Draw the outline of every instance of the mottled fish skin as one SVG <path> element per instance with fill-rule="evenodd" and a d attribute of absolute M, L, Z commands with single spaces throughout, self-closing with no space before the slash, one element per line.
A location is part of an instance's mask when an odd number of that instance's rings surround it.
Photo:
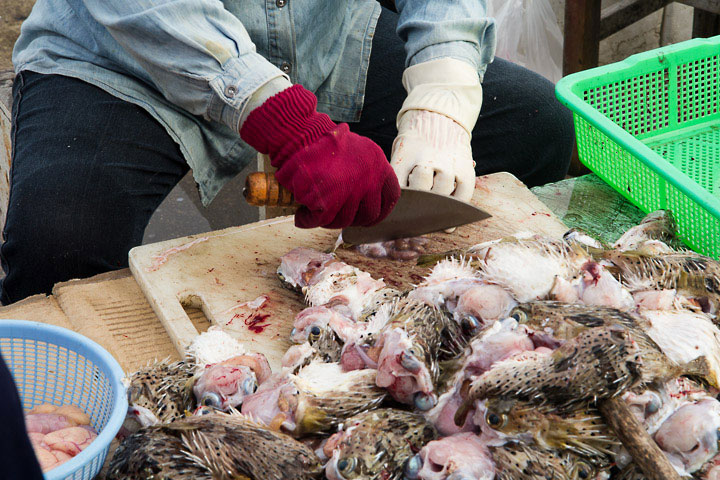
<path fill-rule="evenodd" d="M 607 327 L 597 327 L 583 332 L 548 355 L 540 355 L 521 361 L 512 359 L 499 362 L 490 370 L 484 373 L 473 382 L 468 396 L 455 418 L 457 426 L 464 424 L 465 416 L 474 401 L 495 396 L 512 397 L 537 405 L 551 404 L 562 411 L 581 408 L 594 401 L 619 395 L 641 379 L 642 351 L 627 329 L 619 325 Z"/>
<path fill-rule="evenodd" d="M 502 446 L 490 447 L 496 466 L 496 480 L 569 480 L 592 479 L 598 476 L 598 468 L 592 465 L 582 457 L 570 454 L 562 454 L 556 451 L 543 449 L 515 442 L 510 442 Z"/>
<path fill-rule="evenodd" d="M 619 324 L 626 327 L 637 327 L 637 322 L 635 317 L 626 312 L 611 308 L 553 301 L 534 301 L 520 304 L 511 312 L 510 316 L 516 319 L 520 324 L 524 324 L 536 331 L 548 333 L 558 340 L 569 340 L 590 328 Z"/>
<path fill-rule="evenodd" d="M 666 380 L 683 373 L 690 374 L 705 375 L 705 366 L 700 362 L 696 365 L 679 366 L 665 355 L 657 344 L 642 328 L 647 322 L 636 314 L 609 307 L 562 303 L 553 301 L 537 301 L 520 304 L 512 313 L 513 318 L 537 331 L 544 331 L 557 340 L 567 341 L 592 328 L 616 326 L 626 328 L 642 353 L 642 383 L 649 383 L 656 380 Z"/>
<path fill-rule="evenodd" d="M 693 252 L 683 252 L 654 255 L 633 251 L 624 251 L 611 250 L 603 253 L 603 258 L 612 262 L 617 269 L 613 273 L 617 274 L 618 278 L 632 290 L 654 290 L 675 289 L 679 291 L 689 292 L 698 297 L 707 297 L 708 301 L 717 309 L 720 296 L 720 262 Z"/>
<path fill-rule="evenodd" d="M 634 249 L 647 240 L 658 240 L 666 243 L 672 247 L 678 247 L 681 245 L 676 233 L 676 222 L 671 212 L 666 210 L 658 210 L 649 214 L 642 220 L 640 224 L 629 229 L 612 245 L 613 249 L 623 250 Z"/>
<path fill-rule="evenodd" d="M 646 480 L 646 476 L 639 467 L 635 463 L 631 463 L 621 470 L 620 472 L 613 476 L 613 479 L 620 480 Z"/>
<path fill-rule="evenodd" d="M 270 429 L 280 431 L 297 438 L 310 434 L 328 432 L 349 417 L 378 407 L 387 396 L 387 392 L 375 384 L 376 371 L 371 369 L 342 372 L 339 365 L 314 361 L 295 374 L 277 373 L 261 386 L 255 394 L 248 396 L 242 407 L 242 413 L 266 424 Z"/>
<path fill-rule="evenodd" d="M 368 369 L 359 371 L 347 372 L 346 376 L 352 376 L 353 382 L 341 388 L 336 388 L 326 392 L 315 392 L 304 383 L 296 378 L 295 384 L 298 388 L 299 395 L 298 404 L 298 410 L 302 415 L 298 422 L 297 429 L 292 435 L 299 436 L 322 432 L 327 432 L 351 416 L 379 407 L 386 397 L 388 393 L 375 385 L 375 371 Z"/>
<path fill-rule="evenodd" d="M 151 411 L 161 423 L 170 422 L 184 417 L 185 413 L 192 410 L 195 402 L 192 391 L 194 370 L 194 365 L 190 362 L 173 362 L 161 361 L 150 365 L 130 375 L 128 391 L 128 402 L 131 407 L 136 406 L 145 408 Z"/>
<path fill-rule="evenodd" d="M 349 433 L 342 438 L 335 448 L 332 459 L 326 467 L 326 473 L 330 478 L 329 469 L 346 480 L 356 479 L 371 480 L 401 480 L 405 462 L 421 449 L 426 443 L 437 438 L 437 433 L 434 427 L 421 415 L 406 411 L 391 409 L 380 409 L 360 414 L 348 419 L 343 426 L 345 431 Z"/>
<path fill-rule="evenodd" d="M 595 464 L 609 464 L 609 455 L 613 454 L 612 448 L 620 443 L 597 411 L 593 409 L 578 411 L 565 415 L 559 415 L 514 399 L 504 399 L 500 397 L 492 397 L 485 402 L 485 422 L 491 428 L 508 436 L 518 439 L 531 439 L 542 448 L 557 450 L 568 450 L 588 458 Z"/>
<path fill-rule="evenodd" d="M 401 298 L 406 295 L 406 292 L 402 292 L 393 288 L 385 287 L 374 292 L 365 300 L 364 307 L 359 316 L 357 321 L 365 322 L 369 320 L 372 316 L 376 314 L 382 305 L 389 303 Z"/>
<path fill-rule="evenodd" d="M 195 417 L 190 417 L 172 423 L 145 428 L 125 439 L 118 448 L 110 464 L 107 479 L 181 480 L 200 479 L 258 479 L 277 480 L 289 478 L 304 480 L 319 478 L 323 472 L 320 460 L 310 448 L 286 435 L 271 431 L 239 415 L 217 413 Z"/>
<path fill-rule="evenodd" d="M 320 333 L 315 336 L 312 332 L 308 336 L 308 342 L 316 351 L 318 355 L 316 357 L 327 363 L 339 362 L 342 350 L 344 344 L 331 327 L 327 326 L 324 327 L 319 327 Z"/>

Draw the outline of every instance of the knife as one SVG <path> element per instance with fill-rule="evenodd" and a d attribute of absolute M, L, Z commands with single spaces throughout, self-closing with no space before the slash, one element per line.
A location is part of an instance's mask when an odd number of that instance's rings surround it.
<path fill-rule="evenodd" d="M 404 188 L 396 205 L 390 214 L 378 224 L 368 227 L 348 227 L 342 230 L 342 237 L 344 242 L 356 245 L 414 237 L 476 222 L 491 217 L 489 213 L 470 204 L 454 198 L 425 191 Z M 298 206 L 290 192 L 278 184 L 273 173 L 257 172 L 248 175 L 243 192 L 245 199 L 250 205 L 259 206 L 292 207 Z"/>

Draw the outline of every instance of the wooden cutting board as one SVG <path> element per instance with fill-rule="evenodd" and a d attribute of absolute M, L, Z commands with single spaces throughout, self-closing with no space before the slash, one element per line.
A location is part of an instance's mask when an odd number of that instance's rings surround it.
<path fill-rule="evenodd" d="M 333 250 L 339 231 L 322 229 L 306 230 L 294 228 L 293 217 L 281 217 L 252 224 L 133 248 L 129 255 L 130 267 L 137 281 L 180 353 L 199 333 L 184 310 L 183 305 L 201 308 L 212 324 L 220 325 L 230 334 L 245 344 L 248 350 L 265 354 L 274 370 L 279 366 L 282 356 L 290 345 L 288 339 L 294 317 L 304 306 L 301 296 L 283 288 L 276 275 L 280 257 L 293 248 L 303 246 L 325 251 Z M 429 252 L 440 252 L 465 247 L 525 230 L 559 238 L 568 229 L 521 182 L 509 173 L 498 173 L 478 178 L 473 202 L 493 215 L 490 219 L 459 228 L 452 234 L 430 234 L 427 248 Z M 428 271 L 410 262 L 366 258 L 351 250 L 340 249 L 336 253 L 340 259 L 385 280 L 388 285 L 402 289 L 418 283 Z"/>

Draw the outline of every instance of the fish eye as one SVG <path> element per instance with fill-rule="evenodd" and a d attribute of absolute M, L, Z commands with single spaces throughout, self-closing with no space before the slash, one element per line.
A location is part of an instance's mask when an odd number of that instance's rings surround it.
<path fill-rule="evenodd" d="M 242 387 L 243 391 L 246 395 L 249 395 L 255 392 L 258 388 L 257 383 L 254 378 L 247 378 L 243 383 Z"/>
<path fill-rule="evenodd" d="M 645 411 L 646 415 L 650 415 L 658 412 L 660 408 L 662 405 L 662 401 L 659 396 L 654 396 L 648 403 L 645 408 Z"/>
<path fill-rule="evenodd" d="M 221 408 L 222 404 L 222 398 L 217 393 L 213 392 L 205 392 L 202 396 L 200 401 L 201 405 L 206 406 L 217 408 Z"/>
<path fill-rule="evenodd" d="M 434 407 L 437 402 L 437 398 L 432 393 L 428 394 L 421 392 L 417 392 L 414 397 L 414 403 L 415 407 L 422 411 L 427 411 Z"/>
<path fill-rule="evenodd" d="M 478 330 L 481 325 L 481 323 L 478 318 L 472 315 L 468 315 L 463 318 L 461 322 L 461 326 L 463 330 L 466 334 L 473 334 Z"/>
<path fill-rule="evenodd" d="M 320 327 L 316 325 L 312 325 L 314 326 L 311 326 L 309 334 L 314 337 L 316 337 L 320 335 L 321 331 Z"/>
<path fill-rule="evenodd" d="M 580 480 L 590 479 L 594 473 L 594 469 L 590 465 L 583 461 L 578 461 L 575 465 L 573 471 L 573 478 Z"/>
<path fill-rule="evenodd" d="M 128 388 L 127 393 L 127 399 L 130 404 L 134 403 L 136 399 L 140 397 L 142 389 L 140 387 L 136 386 L 132 386 Z"/>
<path fill-rule="evenodd" d="M 423 465 L 423 460 L 420 454 L 416 454 L 407 461 L 404 468 L 404 475 L 403 480 L 416 480 L 421 469 Z"/>
<path fill-rule="evenodd" d="M 352 458 L 343 458 L 337 461 L 337 466 L 338 470 L 343 474 L 347 474 L 352 473 L 355 468 L 357 462 L 355 458 L 351 457 Z"/>
<path fill-rule="evenodd" d="M 507 415 L 503 414 L 499 415 L 493 412 L 488 411 L 485 418 L 486 421 L 489 426 L 494 429 L 498 429 L 504 427 L 507 423 L 507 419 L 508 421 Z"/>
<path fill-rule="evenodd" d="M 520 309 L 516 309 L 512 312 L 511 317 L 520 323 L 522 323 L 526 321 L 528 317 L 526 312 Z"/>

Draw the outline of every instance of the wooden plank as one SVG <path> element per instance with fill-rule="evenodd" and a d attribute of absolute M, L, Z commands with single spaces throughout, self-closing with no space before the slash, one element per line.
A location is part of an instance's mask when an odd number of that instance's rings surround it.
<path fill-rule="evenodd" d="M 42 294 L 30 297 L 8 306 L 0 307 L 0 318 L 4 319 L 23 320 L 39 322 L 66 328 L 72 330 L 73 326 L 57 302 L 54 297 L 43 295 Z"/>
<path fill-rule="evenodd" d="M 601 0 L 574 0 L 565 2 L 565 26 L 563 56 L 563 76 L 597 66 L 599 55 Z"/>
<path fill-rule="evenodd" d="M 131 270 L 151 305 L 169 333 L 178 351 L 183 351 L 197 334 L 181 305 L 201 307 L 210 322 L 218 325 L 245 344 L 248 349 L 265 354 L 273 368 L 277 368 L 284 353 L 289 346 L 288 338 L 294 317 L 304 306 L 300 296 L 283 288 L 277 279 L 276 272 L 280 257 L 295 247 L 304 246 L 322 250 L 332 250 L 339 231 L 318 229 L 304 230 L 295 228 L 292 217 L 281 217 L 248 225 L 135 248 L 130 253 Z M 530 231 L 560 237 L 567 229 L 523 184 L 510 174 L 502 173 L 478 178 L 474 202 L 495 216 L 482 222 L 462 227 L 452 234 L 439 233 L 429 236 L 428 251 L 438 252 L 459 248 L 522 231 Z M 427 271 L 416 266 L 414 262 L 401 262 L 366 258 L 352 250 L 338 250 L 340 259 L 371 273 L 375 278 L 384 278 L 388 285 L 402 289 L 417 283 Z M 248 320 L 254 312 L 243 304 L 265 295 L 267 299 L 261 310 L 262 328 L 249 328 Z"/>
<path fill-rule="evenodd" d="M 674 0 L 622 0 L 602 10 L 601 16 L 600 33 L 600 39 L 604 39 L 628 26 L 629 26 L 672 2 Z"/>
<path fill-rule="evenodd" d="M 126 372 L 131 372 L 155 360 L 169 359 L 180 359 L 166 331 L 160 323 L 128 269 L 124 269 L 81 280 L 73 280 L 57 284 L 53 290 L 54 297 L 69 319 L 73 330 L 88 337 L 99 344 L 113 355 Z"/>

